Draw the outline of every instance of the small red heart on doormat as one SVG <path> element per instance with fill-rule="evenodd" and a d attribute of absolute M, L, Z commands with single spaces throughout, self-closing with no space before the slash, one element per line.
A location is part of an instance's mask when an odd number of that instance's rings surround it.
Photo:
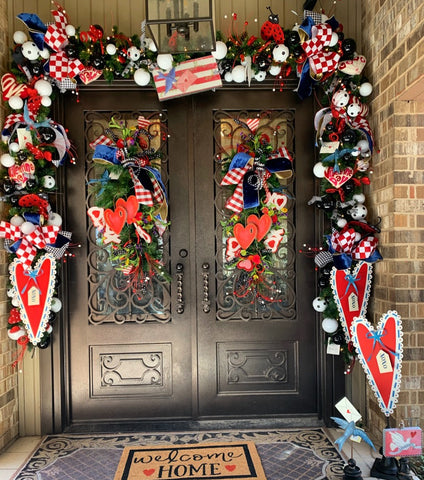
<path fill-rule="evenodd" d="M 226 465 L 225 467 L 229 472 L 233 472 L 236 468 L 236 465 Z"/>
<path fill-rule="evenodd" d="M 134 195 L 130 195 L 126 201 L 122 198 L 119 198 L 116 202 L 116 208 L 121 207 L 125 209 L 127 213 L 127 217 L 126 220 L 128 224 L 133 223 L 139 207 L 139 204 L 136 197 Z"/>
<path fill-rule="evenodd" d="M 247 219 L 247 225 L 252 224 L 256 225 L 257 231 L 256 237 L 257 241 L 261 241 L 265 236 L 268 232 L 272 224 L 272 220 L 269 215 L 264 214 L 260 218 L 255 215 L 250 215 Z"/>
<path fill-rule="evenodd" d="M 151 476 L 155 471 L 155 469 L 147 469 L 142 471 L 144 472 L 143 473 L 147 476 Z"/>
<path fill-rule="evenodd" d="M 234 234 L 242 249 L 247 249 L 252 243 L 255 239 L 257 235 L 257 226 L 252 223 L 245 227 L 240 223 L 234 224 Z"/>
<path fill-rule="evenodd" d="M 112 231 L 119 235 L 126 221 L 127 217 L 127 213 L 126 209 L 121 206 L 117 206 L 115 210 L 107 209 L 104 212 L 104 216 L 106 224 L 110 227 Z"/>
<path fill-rule="evenodd" d="M 328 167 L 324 173 L 326 178 L 335 188 L 339 188 L 349 180 L 353 176 L 354 172 L 352 168 L 348 167 L 343 170 L 339 172 L 334 171 L 333 167 Z"/>

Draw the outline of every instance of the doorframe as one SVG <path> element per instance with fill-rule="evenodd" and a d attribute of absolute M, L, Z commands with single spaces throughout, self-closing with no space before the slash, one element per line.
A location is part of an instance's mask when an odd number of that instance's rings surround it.
<path fill-rule="evenodd" d="M 40 351 L 40 373 L 38 379 L 27 375 L 22 378 L 23 385 L 40 392 L 40 402 L 39 419 L 40 431 L 34 434 L 59 433 L 70 430 L 69 377 L 69 335 L 68 324 L 65 320 L 67 308 L 67 298 L 65 294 L 68 276 L 68 264 L 63 264 L 62 285 L 59 294 L 64 305 L 55 324 L 53 339 L 50 348 Z M 342 362 L 339 357 L 326 354 L 325 335 L 321 328 L 317 327 L 319 332 L 317 336 L 317 374 L 318 392 L 318 420 L 327 426 L 334 411 L 334 405 L 345 393 L 345 379 Z M 126 92 L 133 90 L 151 92 L 155 89 L 151 87 L 139 87 L 131 80 L 120 80 L 111 85 L 104 81 L 98 80 L 92 84 L 78 88 L 90 91 L 110 93 L 111 89 Z M 219 428 L 220 422 L 201 421 L 193 422 L 181 421 L 183 422 L 172 422 L 172 429 L 200 429 L 203 425 L 207 428 Z M 61 95 L 55 103 L 54 117 L 58 123 L 65 124 L 65 101 L 75 101 L 75 97 Z M 273 419 L 258 422 L 261 428 L 272 427 L 293 426 L 289 419 Z M 120 431 L 146 430 L 154 428 L 153 424 L 139 424 L 132 422 L 131 425 L 120 424 Z M 249 90 L 275 90 L 274 80 L 268 79 L 261 83 L 256 82 L 250 86 Z M 317 241 L 321 238 L 324 230 L 323 220 L 315 214 L 315 237 Z M 65 196 L 57 196 L 57 205 L 66 226 Z M 61 191 L 66 191 L 66 178 L 64 169 L 59 169 L 58 174 L 58 186 Z M 226 84 L 221 88 L 236 92 L 248 87 L 243 84 Z M 285 80 L 284 90 L 294 90 L 298 84 L 295 77 Z M 236 428 L 252 427 L 252 420 L 238 420 L 234 422 Z M 221 428 L 230 428 L 232 421 L 224 420 Z M 315 181 L 317 190 L 319 183 Z M 313 163 L 311 159 L 311 173 Z M 316 322 L 318 326 L 318 313 Z M 90 431 L 94 431 L 91 426 Z"/>

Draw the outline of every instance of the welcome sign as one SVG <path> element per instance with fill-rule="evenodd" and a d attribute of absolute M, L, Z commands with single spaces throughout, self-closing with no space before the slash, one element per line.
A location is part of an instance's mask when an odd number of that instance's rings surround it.
<path fill-rule="evenodd" d="M 125 447 L 114 480 L 173 480 L 182 479 L 203 480 L 224 479 L 255 480 L 267 480 L 264 473 L 254 442 L 245 442 L 241 443 L 197 444 L 162 446 Z"/>

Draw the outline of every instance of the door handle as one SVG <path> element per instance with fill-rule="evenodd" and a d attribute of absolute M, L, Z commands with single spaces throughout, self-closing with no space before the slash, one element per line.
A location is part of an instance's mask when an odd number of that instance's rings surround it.
<path fill-rule="evenodd" d="M 203 298 L 202 302 L 203 312 L 205 313 L 209 313 L 210 311 L 209 287 L 209 264 L 206 262 L 202 264 L 203 289 Z"/>
<path fill-rule="evenodd" d="M 181 263 L 177 263 L 176 265 L 176 269 L 177 275 L 176 273 L 177 283 L 176 281 L 177 289 L 177 313 L 180 314 L 184 313 L 184 300 L 183 291 L 184 269 L 184 265 Z"/>

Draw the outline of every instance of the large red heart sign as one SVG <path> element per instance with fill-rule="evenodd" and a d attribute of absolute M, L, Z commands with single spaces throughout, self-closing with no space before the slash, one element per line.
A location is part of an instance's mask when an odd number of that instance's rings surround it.
<path fill-rule="evenodd" d="M 24 264 L 15 259 L 9 267 L 10 278 L 14 291 L 14 295 L 17 299 L 21 318 L 27 331 L 29 340 L 32 344 L 36 345 L 39 343 L 48 323 L 48 318 L 50 310 L 51 302 L 53 296 L 56 273 L 56 262 L 54 258 L 48 254 L 43 254 L 33 268 L 24 269 Z"/>
<path fill-rule="evenodd" d="M 351 328 L 351 337 L 361 364 L 367 376 L 369 382 L 376 396 L 381 410 L 387 417 L 392 414 L 397 402 L 401 381 L 401 368 L 403 352 L 403 334 L 400 316 L 394 311 L 388 311 L 380 320 L 376 330 L 364 317 L 356 317 Z"/>
<path fill-rule="evenodd" d="M 325 177 L 335 188 L 339 188 L 347 182 L 353 176 L 354 172 L 352 168 L 348 167 L 343 170 L 339 172 L 335 171 L 333 167 L 328 167 L 324 173 Z"/>
<path fill-rule="evenodd" d="M 340 316 L 340 322 L 343 328 L 347 343 L 350 341 L 350 328 L 353 321 L 354 317 L 362 316 L 366 316 L 368 302 L 371 288 L 372 272 L 372 264 L 365 262 L 359 262 L 352 272 L 348 269 L 344 270 L 339 270 L 334 267 L 331 272 L 331 280 L 330 282 L 334 297 Z"/>

